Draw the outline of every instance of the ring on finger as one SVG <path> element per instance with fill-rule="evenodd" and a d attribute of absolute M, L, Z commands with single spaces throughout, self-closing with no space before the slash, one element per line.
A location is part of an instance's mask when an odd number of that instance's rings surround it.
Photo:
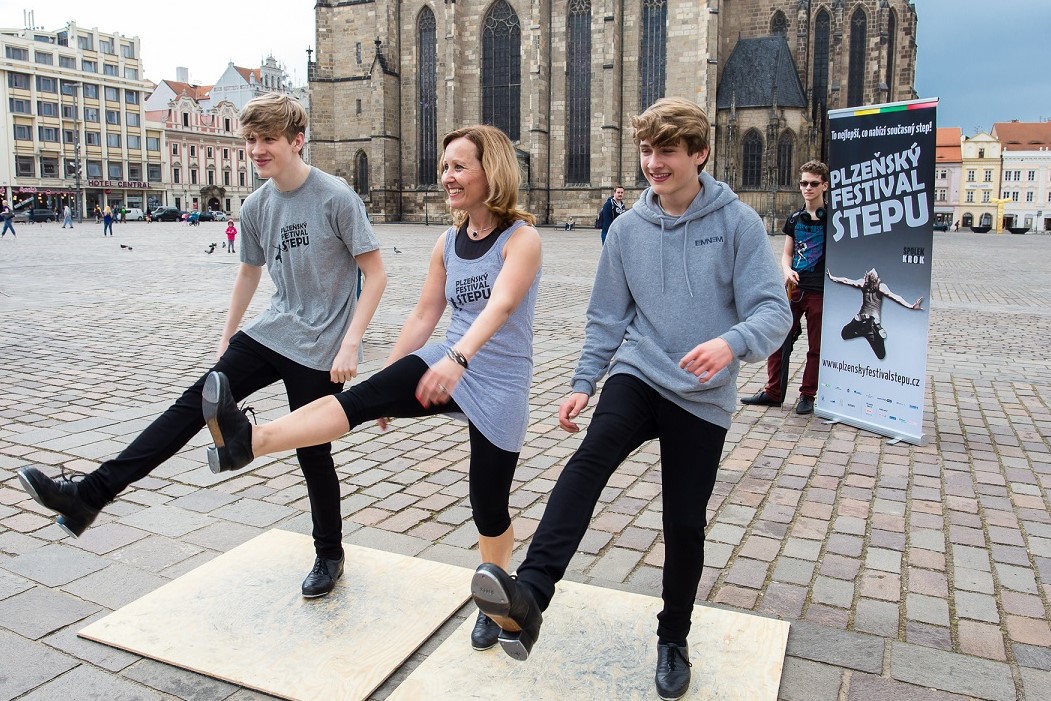
<path fill-rule="evenodd" d="M 436 385 L 440 391 L 444 394 L 448 394 L 448 391 L 444 385 L 440 384 Z"/>

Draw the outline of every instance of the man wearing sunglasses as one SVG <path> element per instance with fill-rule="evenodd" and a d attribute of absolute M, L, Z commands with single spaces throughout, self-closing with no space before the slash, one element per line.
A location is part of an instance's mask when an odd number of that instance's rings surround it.
<path fill-rule="evenodd" d="M 788 361 L 794 341 L 802 333 L 801 320 L 805 315 L 807 332 L 808 348 L 799 399 L 794 410 L 799 415 L 813 414 L 818 379 L 825 266 L 826 215 L 824 197 L 828 187 L 829 170 L 823 162 L 812 160 L 802 165 L 799 183 L 805 206 L 788 217 L 782 230 L 787 237 L 781 259 L 784 276 L 793 316 L 793 326 L 785 345 L 768 358 L 768 381 L 764 389 L 752 396 L 740 399 L 744 405 L 782 406 L 788 377 Z"/>

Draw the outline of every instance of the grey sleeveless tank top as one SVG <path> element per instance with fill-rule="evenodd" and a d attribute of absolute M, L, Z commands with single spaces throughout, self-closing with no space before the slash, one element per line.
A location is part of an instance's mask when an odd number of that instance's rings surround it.
<path fill-rule="evenodd" d="M 521 452 L 528 422 L 528 399 L 532 375 L 533 327 L 536 299 L 541 274 L 539 270 L 526 295 L 504 324 L 470 361 L 469 368 L 453 391 L 453 398 L 465 416 L 495 446 L 509 452 Z M 503 249 L 511 235 L 526 222 L 517 221 L 499 235 L 498 240 L 486 254 L 476 260 L 463 260 L 455 254 L 456 227 L 447 230 L 443 256 L 447 274 L 445 294 L 452 311 L 449 327 L 444 341 L 430 344 L 413 353 L 432 366 L 446 356 L 446 351 L 460 340 L 488 302 L 494 283 L 504 264 Z"/>

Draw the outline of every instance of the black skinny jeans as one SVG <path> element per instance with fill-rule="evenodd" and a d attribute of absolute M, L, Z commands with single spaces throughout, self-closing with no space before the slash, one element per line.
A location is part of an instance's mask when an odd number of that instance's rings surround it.
<path fill-rule="evenodd" d="M 103 463 L 80 483 L 80 495 L 89 504 L 100 509 L 132 483 L 141 479 L 178 452 L 204 427 L 201 395 L 206 374 L 189 388 L 160 416 L 156 419 L 116 457 Z M 294 410 L 319 398 L 340 392 L 342 384 L 330 382 L 330 372 L 305 367 L 260 344 L 241 331 L 232 337 L 228 348 L 213 368 L 227 375 L 234 399 L 239 402 L 255 392 L 280 380 L 284 383 L 290 409 Z M 327 559 L 339 559 L 343 554 L 339 484 L 331 453 L 331 443 L 297 449 L 297 456 L 305 478 L 312 515 L 314 544 L 318 555 Z"/>
<path fill-rule="evenodd" d="M 542 610 L 547 608 L 554 594 L 556 583 L 561 580 L 589 525 L 596 504 L 610 477 L 629 454 L 647 441 L 657 438 L 660 442 L 665 558 L 663 573 L 663 610 L 658 616 L 657 636 L 666 641 L 685 641 L 690 629 L 692 612 L 703 566 L 707 503 L 713 490 L 726 430 L 689 413 L 659 395 L 657 391 L 634 376 L 619 374 L 607 378 L 585 438 L 557 480 L 541 521 L 531 541 L 525 561 L 517 570 L 518 580 L 532 589 Z"/>
<path fill-rule="evenodd" d="M 364 422 L 384 417 L 410 418 L 462 411 L 451 397 L 448 403 L 424 408 L 415 397 L 417 385 L 429 367 L 419 356 L 408 355 L 347 390 L 335 395 L 346 413 L 351 429 Z M 509 510 L 509 493 L 520 453 L 500 449 L 489 441 L 473 424 L 469 422 L 471 454 L 469 472 L 469 491 L 474 523 L 482 536 L 495 537 L 504 533 L 511 525 Z"/>

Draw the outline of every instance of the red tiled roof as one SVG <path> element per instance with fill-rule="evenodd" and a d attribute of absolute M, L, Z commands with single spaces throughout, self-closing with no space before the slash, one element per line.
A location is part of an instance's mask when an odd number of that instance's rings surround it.
<path fill-rule="evenodd" d="M 252 81 L 252 76 L 254 75 L 256 84 L 257 83 L 261 82 L 261 69 L 257 68 L 253 69 L 238 66 L 234 66 L 235 70 L 243 77 L 246 82 L 251 83 Z"/>
<path fill-rule="evenodd" d="M 995 123 L 993 127 L 993 135 L 999 139 L 1004 150 L 1012 151 L 1037 150 L 1051 147 L 1051 122 L 1024 122 L 1013 121 Z"/>
<path fill-rule="evenodd" d="M 961 147 L 962 131 L 960 127 L 946 127 L 937 129 L 936 140 L 936 161 L 940 163 L 962 163 L 962 151 Z"/>
<path fill-rule="evenodd" d="M 178 96 L 184 93 L 193 99 L 197 101 L 208 99 L 210 91 L 214 86 L 210 85 L 201 86 L 188 83 L 170 80 L 163 80 L 174 92 Z"/>

